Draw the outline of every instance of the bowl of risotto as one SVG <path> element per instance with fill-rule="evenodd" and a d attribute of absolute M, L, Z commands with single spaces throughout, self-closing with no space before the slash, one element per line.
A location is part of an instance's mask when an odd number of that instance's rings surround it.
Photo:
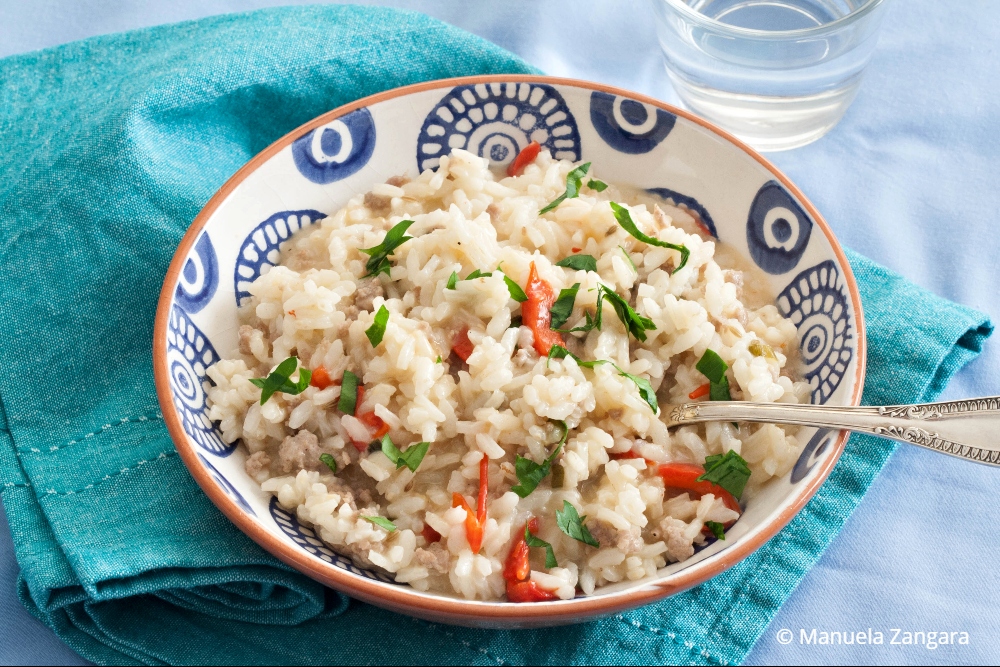
<path fill-rule="evenodd" d="M 159 401 L 177 449 L 199 485 L 227 517 L 269 552 L 312 578 L 364 601 L 425 619 L 486 627 L 525 627 L 574 622 L 643 605 L 698 584 L 739 562 L 785 526 L 821 485 L 844 448 L 846 433 L 768 424 L 715 423 L 667 429 L 670 406 L 693 401 L 752 401 L 857 405 L 865 367 L 864 325 L 857 286 L 841 248 L 819 213 L 781 172 L 746 146 L 704 121 L 650 98 L 597 84 L 534 76 L 492 76 L 429 82 L 380 94 L 331 111 L 277 141 L 234 175 L 201 212 L 179 246 L 164 283 L 155 327 L 154 360 Z"/>

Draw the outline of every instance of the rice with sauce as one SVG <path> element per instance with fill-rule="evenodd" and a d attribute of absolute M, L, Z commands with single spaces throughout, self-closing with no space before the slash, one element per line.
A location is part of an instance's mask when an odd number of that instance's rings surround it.
<path fill-rule="evenodd" d="M 515 178 L 494 173 L 486 160 L 457 149 L 412 181 L 399 176 L 350 201 L 344 208 L 285 243 L 280 262 L 248 286 L 252 297 L 240 308 L 239 356 L 211 366 L 210 419 L 218 422 L 225 442 L 243 441 L 247 472 L 335 550 L 415 588 L 480 600 L 504 600 L 508 589 L 503 570 L 533 516 L 534 536 L 551 544 L 557 567 L 545 567 L 545 549 L 531 547 L 529 581 L 549 599 L 591 594 L 603 584 L 651 577 L 664 565 L 689 558 L 706 539 L 705 523 L 729 524 L 739 516 L 719 495 L 664 486 L 660 463 L 703 464 L 707 456 L 736 451 L 753 471 L 742 499 L 792 466 L 803 446 L 791 428 L 718 423 L 668 430 L 624 372 L 649 381 L 661 406 L 685 402 L 707 382 L 695 365 L 709 349 L 724 359 L 734 400 L 809 403 L 810 386 L 789 377 L 797 331 L 763 295 L 752 294 L 734 255 L 701 231 L 692 211 L 611 186 L 599 193 L 588 186 L 543 216 L 538 212 L 567 189 L 567 175 L 576 165 L 542 153 Z M 516 326 L 524 306 L 512 298 L 505 276 L 524 289 L 532 268 L 555 292 L 581 284 L 566 329 L 582 326 L 595 310 L 599 282 L 615 292 L 655 325 L 640 343 L 605 300 L 602 329 L 561 335 L 570 354 L 561 359 L 540 356 L 531 326 Z M 265 377 L 291 355 L 314 373 L 314 384 L 297 395 L 277 392 L 261 406 L 261 389 L 250 380 Z M 391 253 L 389 274 L 365 278 L 370 257 L 359 250 L 380 245 L 389 228 L 411 219 L 410 238 Z M 515 458 L 543 463 L 566 432 L 565 443 L 536 489 L 522 498 L 510 489 L 519 484 Z M 489 471 L 481 548 L 473 554 L 467 526 L 471 516 L 454 494 L 476 509 L 482 458 Z M 691 251 L 682 269 L 678 250 L 641 243 L 617 222 L 610 201 L 625 204 L 640 231 Z M 376 442 L 384 430 L 400 451 L 424 441 L 431 444 L 415 472 L 390 460 Z M 363 386 L 354 415 L 339 411 L 340 384 L 315 381 L 318 372 L 339 381 L 348 369 Z M 579 541 L 560 529 L 554 513 L 572 504 L 599 548 Z M 597 272 L 559 267 L 555 262 L 575 254 L 596 257 Z M 390 314 L 377 347 L 366 334 L 383 304 Z M 326 453 L 336 462 L 337 474 L 319 458 Z M 577 360 L 613 361 L 585 368 Z M 492 275 L 463 281 L 475 269 Z M 465 344 L 465 360 L 451 350 Z M 392 531 L 373 518 L 390 519 Z"/>

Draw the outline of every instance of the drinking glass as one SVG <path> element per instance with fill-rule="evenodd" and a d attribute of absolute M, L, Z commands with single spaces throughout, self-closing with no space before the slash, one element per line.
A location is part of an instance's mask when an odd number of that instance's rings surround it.
<path fill-rule="evenodd" d="M 886 4 L 885 0 L 651 0 L 657 17 L 657 30 L 668 74 L 682 102 L 695 113 L 723 127 L 761 151 L 786 150 L 807 144 L 823 136 L 839 121 L 857 93 L 863 73 L 875 47 Z"/>

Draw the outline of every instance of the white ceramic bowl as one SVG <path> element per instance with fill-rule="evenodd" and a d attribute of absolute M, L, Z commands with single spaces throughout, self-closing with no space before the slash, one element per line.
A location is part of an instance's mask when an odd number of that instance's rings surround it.
<path fill-rule="evenodd" d="M 843 450 L 847 433 L 816 432 L 792 471 L 757 494 L 723 541 L 716 541 L 687 560 L 663 568 L 654 579 L 615 584 L 572 600 L 527 604 L 470 601 L 418 591 L 357 567 L 322 544 L 314 533 L 277 505 L 244 471 L 245 450 L 224 443 L 206 415 L 206 366 L 237 353 L 237 305 L 263 267 L 276 261 L 279 245 L 293 233 L 340 209 L 350 198 L 395 175 L 432 168 L 449 147 L 460 147 L 504 164 L 531 140 L 538 141 L 558 158 L 592 161 L 608 180 L 655 191 L 696 213 L 712 233 L 762 269 L 779 310 L 796 323 L 814 403 L 858 405 L 864 378 L 865 338 L 859 293 L 846 258 L 827 224 L 797 188 L 776 168 L 745 145 L 702 120 L 650 98 L 597 84 L 535 76 L 485 76 L 430 82 L 385 92 L 334 110 L 293 131 L 250 161 L 210 200 L 181 241 L 163 285 L 154 333 L 154 361 L 159 402 L 178 451 L 198 483 L 227 517 L 272 554 L 311 577 L 355 597 L 403 613 L 437 621 L 491 627 L 527 627 L 573 622 L 638 606 L 694 586 L 740 561 L 780 530 L 819 488 Z"/>

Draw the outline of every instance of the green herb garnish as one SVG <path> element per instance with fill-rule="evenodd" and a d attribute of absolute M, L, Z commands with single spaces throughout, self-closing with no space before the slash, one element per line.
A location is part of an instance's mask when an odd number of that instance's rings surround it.
<path fill-rule="evenodd" d="M 600 543 L 594 538 L 589 530 L 584 524 L 587 516 L 581 517 L 575 507 L 567 501 L 564 500 L 562 511 L 556 511 L 557 524 L 561 531 L 570 537 L 578 541 L 596 548 L 600 548 Z"/>
<path fill-rule="evenodd" d="M 359 382 L 358 376 L 346 369 L 343 374 L 341 385 L 341 392 L 338 404 L 338 408 L 343 414 L 354 415 L 356 411 L 357 403 L 357 390 Z"/>
<path fill-rule="evenodd" d="M 441 356 L 439 354 L 436 360 L 436 363 L 442 363 L 443 361 Z"/>
<path fill-rule="evenodd" d="M 569 319 L 572 314 L 576 296 L 580 287 L 580 283 L 576 283 L 570 288 L 565 288 L 561 290 L 556 300 L 550 309 L 551 317 L 550 329 L 558 329 Z"/>
<path fill-rule="evenodd" d="M 528 298 L 524 291 L 518 284 L 505 274 L 504 275 L 504 281 L 508 288 L 509 294 L 512 299 L 519 302 L 525 302 Z"/>
<path fill-rule="evenodd" d="M 523 499 L 535 490 L 542 479 L 549 474 L 552 465 L 562 448 L 568 437 L 569 430 L 565 422 L 559 421 L 563 431 L 560 441 L 552 454 L 540 464 L 517 454 L 515 462 L 515 473 L 520 483 L 510 489 Z"/>
<path fill-rule="evenodd" d="M 563 333 L 585 332 L 595 329 L 601 330 L 603 319 L 603 305 L 605 298 L 609 301 L 628 332 L 640 341 L 646 341 L 645 332 L 656 328 L 652 320 L 640 315 L 633 309 L 629 305 L 625 299 L 603 284 L 597 286 L 596 314 L 592 318 L 589 312 L 585 312 L 586 320 L 585 325 L 568 330 L 553 328 Z"/>
<path fill-rule="evenodd" d="M 573 169 L 567 175 L 567 184 L 565 192 L 539 211 L 539 216 L 556 208 L 564 200 L 578 197 L 583 178 L 587 173 L 591 164 L 592 163 L 588 162 Z"/>
<path fill-rule="evenodd" d="M 524 539 L 529 547 L 545 548 L 546 554 L 545 567 L 548 569 L 554 568 L 558 566 L 551 544 L 537 537 L 530 532 L 528 525 L 525 525 Z"/>
<path fill-rule="evenodd" d="M 367 276 L 377 276 L 383 273 L 389 275 L 391 267 L 388 257 L 401 245 L 414 237 L 405 236 L 405 232 L 415 222 L 412 220 L 404 220 L 393 226 L 386 234 L 382 242 L 377 246 L 360 251 L 370 256 L 366 264 Z"/>
<path fill-rule="evenodd" d="M 504 274 L 504 281 L 507 286 L 510 297 L 516 301 L 523 302 L 527 301 L 528 297 L 520 286 L 508 276 Z M 479 269 L 474 269 L 464 280 L 473 280 L 479 278 L 483 278 L 492 276 L 492 272 L 484 272 Z M 453 272 L 447 284 L 447 289 L 455 289 L 458 279 L 457 273 Z"/>
<path fill-rule="evenodd" d="M 338 470 L 337 464 L 333 456 L 328 453 L 324 453 L 319 456 L 320 462 L 326 465 L 330 469 L 332 473 L 336 474 Z"/>
<path fill-rule="evenodd" d="M 638 270 L 636 266 L 629 253 L 622 245 L 617 246 L 621 249 L 625 257 L 632 269 L 638 273 Z"/>
<path fill-rule="evenodd" d="M 655 393 L 649 381 L 643 378 L 628 373 L 609 360 L 596 360 L 586 361 L 582 360 L 563 346 L 553 345 L 550 349 L 547 359 L 547 364 L 552 359 L 562 359 L 568 356 L 573 358 L 578 366 L 592 369 L 599 365 L 610 364 L 617 370 L 620 376 L 625 377 L 633 382 L 639 390 L 640 395 L 656 415 L 659 411 L 658 402 Z"/>
<path fill-rule="evenodd" d="M 683 245 L 672 244 L 647 235 L 641 232 L 631 218 L 628 209 L 614 202 L 609 202 L 616 219 L 619 223 L 630 235 L 639 240 L 650 245 L 676 250 L 681 253 L 681 262 L 674 270 L 674 272 L 678 271 L 684 267 L 688 260 L 690 253 L 689 249 Z"/>
<path fill-rule="evenodd" d="M 390 313 L 384 304 L 381 305 L 374 318 L 373 324 L 364 332 L 371 343 L 373 348 L 377 347 L 381 342 L 384 336 Z"/>
<path fill-rule="evenodd" d="M 703 524 L 712 532 L 716 539 L 721 540 L 725 540 L 724 525 L 721 523 L 713 521 L 707 521 Z"/>
<path fill-rule="evenodd" d="M 576 254 L 565 258 L 557 262 L 556 266 L 577 270 L 597 272 L 597 260 L 593 256 L 584 254 Z"/>
<path fill-rule="evenodd" d="M 739 499 L 751 474 L 751 470 L 745 460 L 733 450 L 729 450 L 723 455 L 714 455 L 706 457 L 705 464 L 705 473 L 698 477 L 695 481 L 706 481 L 716 484 L 732 494 L 735 498 Z"/>
<path fill-rule="evenodd" d="M 389 532 L 394 532 L 398 529 L 393 522 L 385 518 L 378 516 L 361 516 L 361 518 Z"/>
<path fill-rule="evenodd" d="M 312 372 L 304 367 L 300 369 L 298 382 L 291 382 L 290 377 L 294 372 L 298 364 L 297 357 L 292 356 L 282 362 L 265 378 L 253 378 L 249 381 L 262 390 L 260 404 L 263 405 L 274 393 L 279 392 L 291 395 L 297 395 L 303 392 L 309 385 Z"/>
<path fill-rule="evenodd" d="M 523 324 L 523 320 L 521 316 L 516 316 L 512 318 L 510 326 L 507 328 L 520 328 Z"/>
<path fill-rule="evenodd" d="M 728 378 L 725 373 L 729 366 L 714 350 L 708 349 L 696 365 L 696 369 L 708 378 L 710 382 L 710 400 L 717 401 L 731 401 L 731 394 Z"/>
<path fill-rule="evenodd" d="M 655 415 L 658 413 L 658 403 L 655 392 L 652 387 L 650 382 L 646 379 L 626 372 L 616 366 L 614 367 L 619 371 L 619 375 L 625 377 L 633 382 L 637 386 L 640 396 L 650 407 Z"/>
<path fill-rule="evenodd" d="M 598 192 L 603 192 L 608 186 L 608 184 L 604 182 L 597 179 L 590 179 L 586 186 Z"/>
<path fill-rule="evenodd" d="M 397 470 L 405 466 L 411 470 L 415 473 L 427 452 L 430 444 L 429 442 L 420 442 L 410 446 L 404 451 L 400 451 L 393 443 L 389 435 L 384 435 L 381 440 L 381 450 L 396 466 Z"/>
<path fill-rule="evenodd" d="M 607 299 L 613 307 L 620 320 L 626 328 L 627 332 L 642 342 L 646 341 L 646 330 L 656 330 L 655 325 L 651 319 L 640 315 L 631 307 L 625 299 L 612 290 L 603 285 L 599 285 L 598 308 L 600 313 L 600 302 L 602 297 Z"/>

